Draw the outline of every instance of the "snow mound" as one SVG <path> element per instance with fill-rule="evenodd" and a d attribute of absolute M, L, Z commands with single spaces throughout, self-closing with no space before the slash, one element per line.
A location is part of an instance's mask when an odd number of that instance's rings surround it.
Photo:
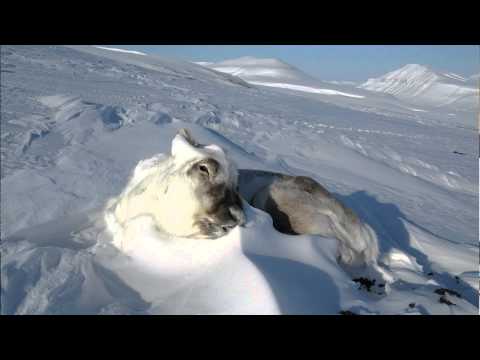
<path fill-rule="evenodd" d="M 2 256 L 8 256 L 2 266 L 2 313 L 74 314 L 137 313 L 162 314 L 296 314 L 339 313 L 341 305 L 334 281 L 349 284 L 348 276 L 335 265 L 335 240 L 305 237 L 294 240 L 275 232 L 267 215 L 246 205 L 248 222 L 245 228 L 236 228 L 226 236 L 214 241 L 164 237 L 158 235 L 146 219 L 140 219 L 137 224 L 140 237 L 138 247 L 127 253 L 119 252 L 112 246 L 99 217 L 93 217 L 88 221 L 78 215 L 62 223 L 51 223 L 46 226 L 22 232 L 7 240 L 2 249 Z M 353 292 L 357 291 L 353 284 L 346 287 Z M 75 243 L 67 230 L 75 235 Z"/>

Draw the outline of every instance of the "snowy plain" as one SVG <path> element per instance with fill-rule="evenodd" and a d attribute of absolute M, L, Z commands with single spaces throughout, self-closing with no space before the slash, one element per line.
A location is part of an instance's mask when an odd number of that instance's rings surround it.
<path fill-rule="evenodd" d="M 443 101 L 436 107 L 431 101 L 438 83 L 428 92 L 429 102 L 410 102 L 409 98 L 347 84 L 335 84 L 317 80 L 275 59 L 242 58 L 222 64 L 194 64 L 179 60 L 89 46 L 1 46 L 1 290 L 2 314 L 337 314 L 345 310 L 360 314 L 478 314 L 479 277 L 477 127 L 478 91 L 471 107 Z M 160 153 L 169 154 L 172 138 L 184 126 L 202 143 L 222 146 L 240 167 L 311 176 L 356 211 L 376 232 L 380 240 L 380 263 L 394 278 L 382 294 L 371 292 L 351 279 L 335 260 L 336 240 L 313 236 L 289 236 L 274 231 L 269 215 L 246 204 L 247 225 L 217 240 L 157 239 L 147 233 L 137 250 L 126 255 L 113 246 L 104 222 L 102 208 L 110 197 L 120 194 L 137 163 Z"/>

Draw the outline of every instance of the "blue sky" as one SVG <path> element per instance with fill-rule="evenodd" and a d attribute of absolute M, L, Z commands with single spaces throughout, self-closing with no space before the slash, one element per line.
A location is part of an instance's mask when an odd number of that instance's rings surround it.
<path fill-rule="evenodd" d="M 478 45 L 351 45 L 312 45 L 308 46 L 300 45 L 206 45 L 117 45 L 113 47 L 140 51 L 150 54 L 155 54 L 179 58 L 192 61 L 210 61 L 215 62 L 245 56 L 278 58 L 318 78 L 326 80 L 340 80 L 363 81 L 371 77 L 376 77 L 410 63 L 416 63 L 430 66 L 435 69 L 453 72 L 463 76 L 470 76 L 480 72 L 480 51 Z"/>

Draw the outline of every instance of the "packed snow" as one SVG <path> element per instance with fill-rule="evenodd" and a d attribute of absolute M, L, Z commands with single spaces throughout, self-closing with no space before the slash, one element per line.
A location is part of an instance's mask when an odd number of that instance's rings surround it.
<path fill-rule="evenodd" d="M 242 59 L 252 67 L 280 69 L 265 81 L 265 71 L 259 78 L 223 73 L 213 66 L 89 46 L 1 46 L 1 314 L 337 314 L 347 311 L 358 314 L 479 314 L 478 178 L 476 113 L 458 110 L 439 97 L 444 110 L 426 104 L 421 106 L 391 95 L 302 77 L 289 65 L 272 59 L 259 63 L 253 58 Z M 156 233 L 147 217 L 138 221 L 138 245 L 126 252 L 117 246 L 104 215 L 108 200 L 122 193 L 139 162 L 170 154 L 173 139 L 180 128 L 187 128 L 201 144 L 214 144 L 227 151 L 239 168 L 258 169 L 313 177 L 375 230 L 380 246 L 379 266 L 391 277 L 388 282 L 372 284 L 354 276 L 336 262 L 337 240 L 313 235 L 290 236 L 276 231 L 268 214 L 244 202 L 247 223 L 216 240 L 177 238 Z M 332 90 L 363 97 L 359 98 L 254 85 L 254 80 Z M 241 67 L 237 60 L 223 65 Z M 286 80 L 285 72 L 296 77 Z"/>

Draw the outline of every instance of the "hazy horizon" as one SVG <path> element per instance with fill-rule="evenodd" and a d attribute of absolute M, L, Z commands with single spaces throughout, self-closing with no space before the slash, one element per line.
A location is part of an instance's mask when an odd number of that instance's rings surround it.
<path fill-rule="evenodd" d="M 277 58 L 317 78 L 329 81 L 333 80 L 361 82 L 373 77 L 377 77 L 411 63 L 426 65 L 440 71 L 451 72 L 467 77 L 480 73 L 480 53 L 478 45 L 112 45 L 111 47 L 140 51 L 148 54 L 174 57 L 189 61 L 198 61 L 217 62 L 245 56 L 251 56 L 261 58 Z"/>

